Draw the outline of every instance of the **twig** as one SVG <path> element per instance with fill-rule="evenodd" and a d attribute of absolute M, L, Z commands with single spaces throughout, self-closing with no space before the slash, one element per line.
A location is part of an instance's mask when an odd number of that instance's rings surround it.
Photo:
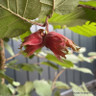
<path fill-rule="evenodd" d="M 37 25 L 42 27 L 46 27 L 45 26 L 44 24 L 37 23 L 39 22 L 34 22 L 23 17 L 18 14 L 17 14 L 9 9 L 0 4 L 0 8 L 1 7 L 4 9 L 8 11 L 14 15 L 22 19 L 23 20 L 28 22 L 28 23 Z"/>
<path fill-rule="evenodd" d="M 62 69 L 56 76 L 53 81 L 52 86 L 52 90 L 53 90 L 56 82 L 59 77 L 64 71 L 64 69 Z"/>
<path fill-rule="evenodd" d="M 18 53 L 13 56 L 6 59 L 6 61 L 8 61 L 22 54 L 20 53 Z"/>
<path fill-rule="evenodd" d="M 47 34 L 49 31 L 49 25 L 48 20 L 50 17 L 51 16 L 47 16 L 46 19 L 45 23 Z"/>
<path fill-rule="evenodd" d="M 78 7 L 88 8 L 89 9 L 96 10 L 96 7 L 94 7 L 86 5 L 80 5 L 82 4 L 78 5 Z"/>
<path fill-rule="evenodd" d="M 20 52 L 18 53 L 13 56 L 6 59 L 4 60 L 7 61 L 8 61 L 22 54 Z M 40 56 L 36 54 L 33 54 L 36 56 L 40 58 L 46 58 L 44 56 Z"/>
<path fill-rule="evenodd" d="M 0 39 L 0 48 L 1 46 L 0 53 L 0 69 L 3 70 L 4 70 L 5 62 L 5 52 L 4 47 L 4 43 L 2 39 Z"/>
<path fill-rule="evenodd" d="M 0 70 L 4 70 L 5 68 L 4 69 L 5 63 L 5 52 L 4 47 L 4 43 L 3 39 L 0 39 L 0 48 L 1 46 L 0 53 Z M 2 82 L 1 80 L 1 84 L 4 84 L 5 80 L 4 78 L 1 78 Z"/>
<path fill-rule="evenodd" d="M 49 15 L 46 17 L 45 24 L 42 26 L 46 26 L 46 30 L 48 34 L 49 31 L 49 26 L 48 19 L 52 17 L 54 12 L 55 6 L 55 0 L 53 0 L 53 6 L 51 15 Z"/>

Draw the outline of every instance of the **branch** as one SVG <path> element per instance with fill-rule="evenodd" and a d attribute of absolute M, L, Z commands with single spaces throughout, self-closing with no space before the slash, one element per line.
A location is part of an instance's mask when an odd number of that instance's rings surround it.
<path fill-rule="evenodd" d="M 53 81 L 52 86 L 52 91 L 54 89 L 55 85 L 56 82 L 59 77 L 64 71 L 64 69 L 62 69 L 56 76 Z"/>
<path fill-rule="evenodd" d="M 5 52 L 4 47 L 4 43 L 2 39 L 0 39 L 0 48 L 1 46 L 0 53 L 0 69 L 3 70 L 4 70 L 5 60 Z"/>
<path fill-rule="evenodd" d="M 34 22 L 23 17 L 18 14 L 17 14 L 9 9 L 8 9 L 2 5 L 0 3 L 0 7 L 1 7 L 14 15 L 22 19 L 23 20 L 28 22 L 28 23 L 37 25 L 42 27 L 46 27 L 45 26 L 44 24 L 37 23 L 39 22 Z"/>
<path fill-rule="evenodd" d="M 5 51 L 4 46 L 4 42 L 1 38 L 0 41 L 0 48 L 1 46 L 0 53 L 0 70 L 4 70 L 5 68 L 4 69 L 5 63 Z M 4 84 L 5 80 L 4 78 L 1 78 L 1 84 Z"/>
<path fill-rule="evenodd" d="M 6 61 L 8 61 L 22 54 L 20 53 L 18 53 L 13 56 L 6 59 Z"/>
<path fill-rule="evenodd" d="M 22 54 L 20 52 L 18 53 L 13 56 L 6 59 L 4 60 L 7 61 L 8 61 Z M 44 56 L 40 56 L 36 54 L 33 54 L 36 56 L 40 58 L 44 58 L 42 59 L 46 58 Z"/>
<path fill-rule="evenodd" d="M 78 7 L 88 8 L 89 9 L 96 10 L 96 7 L 94 7 L 86 5 L 80 5 L 82 4 L 78 5 Z"/>
<path fill-rule="evenodd" d="M 47 33 L 46 31 L 47 34 L 49 31 L 49 25 L 48 20 L 50 17 L 51 16 L 47 16 L 46 19 L 45 24 Z"/>

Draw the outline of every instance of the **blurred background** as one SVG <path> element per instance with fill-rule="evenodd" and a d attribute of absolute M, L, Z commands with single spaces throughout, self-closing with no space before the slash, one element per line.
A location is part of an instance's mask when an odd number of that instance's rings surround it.
<path fill-rule="evenodd" d="M 53 68 L 43 65 L 39 65 L 43 68 L 43 72 L 40 74 L 37 72 L 29 72 L 21 70 L 20 71 L 16 71 L 11 69 L 7 69 L 6 74 L 11 77 L 14 78 L 15 81 L 19 81 L 22 85 L 23 83 L 24 85 L 25 81 L 30 81 L 42 79 L 49 80 L 53 80 L 54 78 L 54 77 L 56 70 L 53 69 Z M 85 67 L 91 69 L 94 74 L 94 76 L 89 74 L 82 73 L 78 71 L 65 70 L 65 72 L 57 79 L 64 82 L 68 84 L 70 82 L 72 82 L 79 85 L 83 82 L 87 82 L 92 80 L 95 79 L 96 69 L 96 61 L 92 62 L 94 63 L 90 63 L 82 62 L 78 63 L 77 65 L 81 67 Z M 81 47 L 85 47 L 87 49 L 85 53 L 84 54 L 86 57 L 89 51 L 90 52 L 96 51 L 96 37 L 92 37 L 90 38 L 78 35 L 79 34 L 74 33 L 71 31 L 67 29 L 62 29 L 58 30 L 54 30 L 57 32 L 64 35 L 75 42 L 77 45 Z M 18 63 L 31 63 L 29 64 L 39 63 L 39 62 L 44 60 L 42 59 L 37 58 L 39 57 L 34 57 L 33 59 L 29 59 L 25 57 L 22 55 L 21 55 L 14 58 L 18 60 Z M 10 39 L 10 41 L 8 43 L 12 48 L 15 54 L 19 52 L 21 50 L 17 49 L 20 47 L 21 42 L 19 41 L 14 40 Z M 32 32 L 34 32 L 40 28 L 41 27 L 36 26 L 32 26 L 31 29 Z M 10 57 L 10 55 L 6 50 L 5 54 L 6 52 L 6 58 Z M 51 31 L 53 30 L 52 26 L 50 26 L 49 29 Z M 61 69 L 60 66 L 58 66 L 59 68 L 58 73 Z M 44 50 L 46 50 L 46 48 L 41 49 Z"/>

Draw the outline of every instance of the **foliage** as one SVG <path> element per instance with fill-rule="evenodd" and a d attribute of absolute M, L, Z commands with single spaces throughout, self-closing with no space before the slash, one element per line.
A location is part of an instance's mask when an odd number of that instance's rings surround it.
<path fill-rule="evenodd" d="M 70 69 L 75 70 L 85 73 L 87 73 L 93 75 L 92 71 L 90 69 L 81 67 L 74 66 L 74 67 Z"/>
<path fill-rule="evenodd" d="M 10 54 L 12 56 L 14 56 L 15 55 L 12 48 L 11 47 L 7 42 L 4 42 L 4 45 L 6 49 Z"/>
<path fill-rule="evenodd" d="M 94 7 L 96 7 L 96 1 L 94 0 L 86 2 L 84 2 L 80 1 L 80 4 L 86 5 Z"/>
<path fill-rule="evenodd" d="M 33 20 L 34 19 L 38 17 L 39 16 L 41 17 L 44 16 L 48 15 L 53 12 L 52 11 L 53 2 L 50 0 L 51 1 L 47 0 L 48 1 L 42 0 L 29 0 L 27 3 L 26 0 L 21 0 L 17 2 L 14 1 L 16 0 L 10 1 L 5 1 L 1 0 L 0 3 L 0 14 L 1 12 L 0 17 L 1 17 L 0 22 L 1 22 L 0 25 L 1 25 L 0 28 L 3 30 L 1 31 L 0 32 L 0 38 L 11 37 L 17 36 L 29 30 L 30 26 L 31 26 L 30 22 L 31 21 L 27 19 L 29 19 Z M 79 0 L 74 0 L 76 1 L 72 0 L 74 1 L 70 0 L 73 2 L 69 2 L 69 0 L 59 0 L 61 1 L 56 0 L 55 5 L 55 10 L 58 14 L 58 12 L 62 13 L 62 10 L 65 12 L 63 13 L 67 12 L 67 13 L 72 10 L 73 10 L 76 5 L 77 5 Z M 68 6 L 71 5 L 71 8 L 68 8 L 67 6 Z M 63 7 L 61 7 L 65 5 L 67 5 L 63 8 Z M 64 9 L 66 7 L 67 9 L 64 11 Z M 57 5 L 59 4 L 60 6 Z M 12 2 L 12 6 L 11 4 Z M 19 7 L 16 7 L 17 6 Z"/>
<path fill-rule="evenodd" d="M 32 33 L 29 30 L 32 24 L 34 24 L 42 26 L 47 28 L 48 27 L 45 21 L 47 21 L 46 17 L 48 18 L 48 22 L 53 25 L 54 29 L 63 28 L 68 28 L 74 32 L 78 33 L 78 34 L 90 37 L 92 36 L 96 36 L 96 11 L 96 1 L 94 0 L 82 0 L 84 1 L 76 0 L 17 0 L 19 1 L 13 0 L 0 0 L 0 38 L 4 40 L 4 45 L 6 49 L 10 54 L 10 55 L 14 57 L 14 53 L 12 48 L 6 43 L 10 40 L 8 39 L 13 37 L 20 36 L 20 38 L 16 37 L 14 40 L 22 39 L 20 40 L 23 42 L 25 37 Z M 35 56 L 40 57 L 42 57 L 41 54 L 42 53 L 44 60 L 43 62 L 31 64 L 23 63 L 17 64 L 16 60 L 11 61 L 6 63 L 5 67 L 4 65 L 5 70 L 1 71 L 0 69 L 0 94 L 2 96 L 7 96 L 5 95 L 12 96 L 31 96 L 31 92 L 35 91 L 39 96 L 52 96 L 53 93 L 54 95 L 55 96 L 60 96 L 60 90 L 63 89 L 68 89 L 71 87 L 70 86 L 60 81 L 55 81 L 54 88 L 55 89 L 52 89 L 53 85 L 54 82 L 50 81 L 42 80 L 29 81 L 22 85 L 21 86 L 19 82 L 16 82 L 11 78 L 5 74 L 6 68 L 8 68 L 16 70 L 32 71 L 37 71 L 41 73 L 44 70 L 39 66 L 40 64 L 45 65 L 51 67 L 57 70 L 58 68 L 58 64 L 62 69 L 66 69 L 75 70 L 85 73 L 93 74 L 90 69 L 86 68 L 80 68 L 76 66 L 76 63 L 85 61 L 89 63 L 91 63 L 95 58 L 96 60 L 96 52 L 92 52 L 88 53 L 89 57 L 86 57 L 82 54 L 86 51 L 84 50 L 79 52 L 79 54 L 73 54 L 72 52 L 68 54 L 66 59 L 64 59 L 63 57 L 61 61 L 57 59 L 54 55 L 49 52 L 44 52 L 39 49 L 32 55 L 30 59 L 31 59 Z M 88 92 L 91 94 L 88 96 L 93 96 L 87 89 L 85 85 L 83 83 L 82 88 L 81 88 L 76 85 L 72 83 L 71 84 L 74 93 L 79 91 L 80 92 Z M 2 82 L 1 82 L 3 79 L 7 80 L 9 84 L 2 84 Z M 2 50 L 2 48 L 0 45 L 0 50 Z M 82 5 L 86 7 L 79 6 Z M 81 96 L 83 94 L 78 94 Z M 76 96 L 76 94 L 73 95 Z M 7 60 L 6 58 L 5 61 Z"/>
<path fill-rule="evenodd" d="M 81 35 L 83 35 L 89 37 L 96 35 L 96 23 L 94 22 L 87 21 L 84 25 L 80 26 L 70 27 L 68 28 L 74 32 L 79 33 Z"/>
<path fill-rule="evenodd" d="M 31 96 L 29 94 L 33 89 L 33 83 L 31 82 L 26 82 L 25 84 L 18 87 L 17 89 L 19 96 Z"/>
<path fill-rule="evenodd" d="M 5 72 L 0 71 L 0 78 L 4 78 L 5 79 L 10 83 L 12 84 L 13 83 L 13 79 L 8 76 L 3 73 Z"/>
<path fill-rule="evenodd" d="M 4 38 L 6 37 L 11 38 L 9 37 L 19 36 L 19 35 L 24 33 L 30 29 L 31 24 L 38 24 L 33 22 L 35 22 L 34 18 L 35 19 L 38 18 L 41 24 L 42 20 L 42 17 L 46 17 L 44 16 L 49 15 L 54 11 L 52 18 L 49 19 L 49 23 L 55 26 L 53 27 L 56 28 L 64 28 L 65 25 L 72 27 L 72 26 L 76 26 L 77 29 L 77 26 L 75 25 L 81 25 L 85 23 L 87 21 L 93 22 L 95 23 L 96 17 L 95 19 L 96 14 L 95 10 L 90 9 L 86 8 L 77 8 L 76 6 L 79 4 L 91 6 L 96 7 L 94 2 L 96 2 L 96 1 L 89 1 L 85 2 L 83 1 L 79 3 L 79 0 L 55 0 L 54 2 L 51 0 L 31 0 L 33 1 L 29 0 L 27 3 L 26 0 L 21 0 L 17 2 L 14 1 L 16 0 L 10 1 L 5 1 L 1 0 L 0 3 L 0 13 L 1 11 L 0 18 L 1 16 L 0 23 L 1 21 L 0 26 L 1 24 L 0 29 L 1 27 L 2 31 L 0 31 L 0 38 Z M 73 31 L 79 34 L 87 36 L 86 34 L 83 34 L 83 30 L 87 30 L 86 29 L 87 26 L 88 29 L 88 24 L 85 28 L 84 26 L 83 26 L 82 30 L 78 32 L 76 29 L 72 28 L 71 28 L 72 30 Z M 94 32 L 94 31 L 90 33 L 89 36 L 93 36 L 96 35 L 96 34 L 90 34 Z M 28 20 L 30 19 L 34 21 L 32 21 Z M 93 26 L 95 29 L 95 25 Z M 44 18 L 43 23 L 45 20 Z M 89 30 L 88 32 L 86 31 L 88 34 Z M 15 6 L 17 5 L 18 7 Z M 12 6 L 11 4 L 12 2 Z M 54 10 L 53 9 L 54 7 Z M 71 12 L 72 11 L 74 12 Z M 62 14 L 64 15 L 61 15 Z"/>
<path fill-rule="evenodd" d="M 35 71 L 42 72 L 43 71 L 41 67 L 35 64 L 26 64 L 28 63 L 15 64 L 17 61 L 18 60 L 12 60 L 14 61 L 10 61 L 7 65 L 8 68 L 14 69 L 18 71 L 22 69 L 22 70 L 27 71 L 33 71 L 31 72 Z"/>
<path fill-rule="evenodd" d="M 89 90 L 87 89 L 85 84 L 83 82 L 82 87 L 80 87 L 73 83 L 69 83 L 71 84 L 74 96 L 78 96 L 76 95 L 81 96 L 81 95 L 84 96 L 94 96 L 91 92 L 87 91 Z"/>
<path fill-rule="evenodd" d="M 5 95 L 11 96 L 12 95 L 10 91 L 7 86 L 8 85 L 2 84 L 4 85 L 0 84 L 0 95 L 3 96 L 7 96 Z"/>
<path fill-rule="evenodd" d="M 56 63 L 61 66 L 64 67 L 68 68 L 73 67 L 73 63 L 69 61 L 64 59 L 64 60 L 61 61 L 57 59 L 54 55 L 50 54 L 47 54 L 46 59 L 55 63 Z"/>
<path fill-rule="evenodd" d="M 11 93 L 10 94 L 10 95 L 18 93 L 19 94 L 15 96 L 31 96 L 31 91 L 33 94 L 34 88 L 36 92 L 39 96 L 52 96 L 52 92 L 51 87 L 52 87 L 52 83 L 47 82 L 49 81 L 41 80 L 34 80 L 36 81 L 31 82 L 33 81 L 28 81 L 23 85 L 18 86 L 17 88 L 10 84 L 2 86 L 2 85 L 0 85 L 0 89 L 2 87 L 2 93 L 0 90 L 1 93 L 0 94 L 5 94 L 4 90 L 6 89 L 7 90 L 6 93 L 7 94 Z M 56 86 L 54 90 L 54 92 L 56 88 L 61 89 L 69 89 L 70 87 L 66 84 L 62 82 L 58 81 L 56 82 Z M 54 93 L 57 94 L 59 93 Z M 5 96 L 7 95 L 2 95 Z"/>

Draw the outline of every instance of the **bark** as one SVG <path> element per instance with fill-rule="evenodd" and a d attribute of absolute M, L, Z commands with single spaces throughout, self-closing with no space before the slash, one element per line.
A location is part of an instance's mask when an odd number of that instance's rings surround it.
<path fill-rule="evenodd" d="M 0 51 L 0 70 L 4 70 L 5 62 L 5 52 L 4 47 L 4 43 L 2 39 L 0 39 L 0 48 L 1 46 Z"/>

